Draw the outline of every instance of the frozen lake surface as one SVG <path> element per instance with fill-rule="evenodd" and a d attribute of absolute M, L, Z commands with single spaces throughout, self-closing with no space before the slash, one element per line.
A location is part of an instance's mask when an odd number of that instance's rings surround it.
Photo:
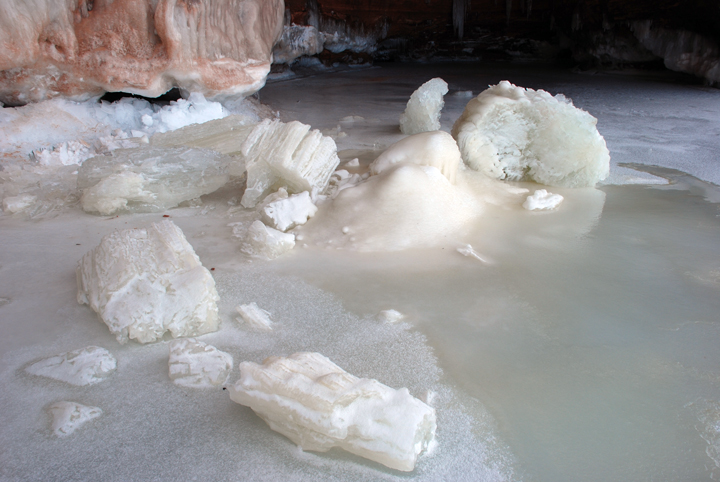
<path fill-rule="evenodd" d="M 275 261 L 253 260 L 241 253 L 228 223 L 250 222 L 251 216 L 227 204 L 242 193 L 233 184 L 203 198 L 203 206 L 172 209 L 164 213 L 97 217 L 70 206 L 56 216 L 35 220 L 0 216 L 0 448 L 1 480 L 373 480 L 678 481 L 720 478 L 720 193 L 720 91 L 688 83 L 672 74 L 577 74 L 541 65 L 439 63 L 435 64 L 393 64 L 272 82 L 259 95 L 284 120 L 299 120 L 336 135 L 342 161 L 358 158 L 365 166 L 390 144 L 403 137 L 396 125 L 410 94 L 423 82 L 440 75 L 450 86 L 441 123 L 447 132 L 470 98 L 454 93 L 472 90 L 474 95 L 501 80 L 565 95 L 596 117 L 611 154 L 611 178 L 596 189 L 549 189 L 566 197 L 557 212 L 529 212 L 518 206 L 491 207 L 466 234 L 442 247 L 390 253 L 359 253 L 315 246 L 299 247 Z M 422 398 L 433 391 L 438 420 L 438 447 L 419 461 L 414 473 L 402 474 L 337 450 L 324 454 L 304 452 L 273 431 L 249 409 L 233 403 L 222 389 L 197 390 L 173 385 L 168 375 L 168 343 L 119 345 L 90 308 L 76 304 L 76 262 L 110 232 L 160 221 L 168 213 L 215 277 L 220 297 L 221 330 L 199 338 L 234 356 L 233 382 L 239 361 L 317 350 L 354 375 L 373 378 Z M 117 372 L 97 385 L 78 387 L 25 373 L 24 368 L 37 360 L 91 345 L 103 346 L 117 358 Z M 53 436 L 46 408 L 61 399 L 101 408 L 104 413 L 62 440 Z M 254 302 L 272 314 L 274 332 L 253 331 L 236 321 L 235 306 Z M 375 315 L 390 308 L 406 315 L 400 323 L 386 324 Z M 469 243 L 487 262 L 461 255 L 452 246 Z"/>

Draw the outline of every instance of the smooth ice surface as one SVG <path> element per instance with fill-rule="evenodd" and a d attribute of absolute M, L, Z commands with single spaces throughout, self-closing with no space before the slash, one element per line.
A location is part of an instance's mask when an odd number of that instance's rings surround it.
<path fill-rule="evenodd" d="M 237 321 L 241 320 L 251 328 L 263 331 L 272 331 L 272 321 L 270 317 L 270 313 L 262 309 L 254 302 L 251 303 L 240 305 L 236 307 L 236 311 L 242 316 Z"/>
<path fill-rule="evenodd" d="M 231 355 L 205 343 L 192 338 L 185 338 L 169 341 L 169 357 L 168 362 L 169 376 L 176 385 L 195 388 L 209 388 L 224 384 L 227 380 L 232 368 L 233 360 Z"/>
<path fill-rule="evenodd" d="M 400 128 L 401 132 L 408 135 L 417 134 L 430 131 L 436 131 L 440 129 L 440 118 L 442 109 L 444 105 L 443 96 L 448 93 L 448 85 L 442 78 L 433 78 L 422 85 L 413 93 L 408 101 L 407 106 L 404 112 L 400 117 Z"/>
<path fill-rule="evenodd" d="M 452 183 L 455 183 L 457 170 L 462 161 L 460 152 L 454 139 L 446 132 L 436 130 L 429 132 L 425 132 L 409 136 L 393 144 L 378 157 L 370 166 L 371 173 L 378 174 L 397 164 L 412 164 L 435 167 Z"/>
<path fill-rule="evenodd" d="M 360 379 L 348 373 L 321 354 L 303 352 L 286 357 L 268 357 L 262 365 L 243 361 L 240 365 L 241 379 L 229 388 L 231 400 L 250 407 L 274 430 L 286 436 L 305 450 L 324 451 L 338 447 L 400 471 L 413 471 L 418 456 L 434 441 L 436 427 L 436 411 L 410 395 L 407 388 L 395 390 L 373 379 Z"/>
<path fill-rule="evenodd" d="M 76 402 L 64 401 L 60 401 L 49 406 L 47 410 L 52 419 L 51 427 L 54 434 L 58 437 L 67 437 L 82 426 L 87 422 L 98 417 L 103 413 L 101 409 L 97 407 L 86 406 Z"/>
<path fill-rule="evenodd" d="M 304 224 L 317 212 L 317 208 L 311 199 L 309 192 L 305 191 L 303 192 L 270 202 L 262 208 L 262 213 L 263 221 L 272 227 L 284 232 L 293 227 Z"/>
<path fill-rule="evenodd" d="M 560 195 L 551 193 L 543 189 L 538 189 L 531 195 L 529 195 L 523 203 L 524 208 L 531 211 L 536 210 L 551 210 L 557 208 L 562 202 L 564 198 Z"/>
<path fill-rule="evenodd" d="M 34 375 L 42 376 L 65 382 L 77 386 L 83 386 L 98 383 L 109 377 L 117 369 L 117 362 L 115 358 L 110 352 L 103 348 L 95 346 L 90 346 L 85 348 L 74 350 L 55 356 L 49 357 L 34 363 L 24 369 Z"/>
<path fill-rule="evenodd" d="M 278 257 L 293 249 L 295 245 L 295 235 L 290 233 L 286 233 L 267 226 L 261 220 L 257 220 L 250 225 L 244 241 L 241 247 L 242 251 L 252 256 L 261 257 L 269 259 L 273 259 Z"/>
<path fill-rule="evenodd" d="M 462 115 L 455 123 L 452 130 L 453 137 L 457 140 L 464 161 L 471 168 L 494 178 L 521 181 L 531 181 L 552 186 L 577 187 L 591 187 L 608 176 L 610 156 L 604 140 L 596 128 L 597 119 L 585 111 L 574 107 L 571 101 L 561 94 L 554 96 L 543 90 L 526 89 L 504 81 L 489 88 L 468 103 Z"/>
<path fill-rule="evenodd" d="M 132 338 L 141 343 L 159 341 L 167 330 L 174 337 L 195 336 L 218 330 L 217 295 L 214 281 L 210 273 L 202 264 L 180 229 L 172 221 L 163 221 L 142 229 L 131 229 L 114 232 L 104 237 L 98 246 L 86 254 L 80 261 L 77 268 L 78 303 L 89 304 L 121 344 Z"/>

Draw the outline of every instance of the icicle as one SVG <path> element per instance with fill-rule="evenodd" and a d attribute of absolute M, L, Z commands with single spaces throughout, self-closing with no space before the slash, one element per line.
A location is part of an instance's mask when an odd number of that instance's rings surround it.
<path fill-rule="evenodd" d="M 453 0 L 453 26 L 456 33 L 459 39 L 462 39 L 464 34 L 464 21 L 468 10 L 470 6 L 470 0 Z"/>
<path fill-rule="evenodd" d="M 509 26 L 510 21 L 512 6 L 512 0 L 506 0 L 506 21 Z"/>

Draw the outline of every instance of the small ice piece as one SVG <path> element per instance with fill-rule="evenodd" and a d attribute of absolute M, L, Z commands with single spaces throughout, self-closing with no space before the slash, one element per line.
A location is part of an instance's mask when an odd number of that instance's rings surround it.
<path fill-rule="evenodd" d="M 52 419 L 52 431 L 58 437 L 64 437 L 68 436 L 87 422 L 98 417 L 103 413 L 101 409 L 97 407 L 87 406 L 74 402 L 66 401 L 59 401 L 49 406 L 47 410 Z"/>
<path fill-rule="evenodd" d="M 274 259 L 289 251 L 295 247 L 295 236 L 290 233 L 284 233 L 273 228 L 267 226 L 259 220 L 253 222 L 248 230 L 244 245 L 240 249 L 251 256 L 264 257 L 270 259 Z"/>
<path fill-rule="evenodd" d="M 412 164 L 435 167 L 452 183 L 455 183 L 457 169 L 461 162 L 461 155 L 456 143 L 450 134 L 442 131 L 432 131 L 409 136 L 393 144 L 376 159 L 370 166 L 370 173 L 378 174 L 397 164 Z"/>
<path fill-rule="evenodd" d="M 557 208 L 562 202 L 564 198 L 562 195 L 550 193 L 544 189 L 537 189 L 532 195 L 528 196 L 523 204 L 523 207 L 528 210 L 551 210 Z"/>
<path fill-rule="evenodd" d="M 180 229 L 172 221 L 166 220 L 143 229 L 131 229 L 116 231 L 104 237 L 99 245 L 84 256 L 77 266 L 78 294 L 78 303 L 90 305 L 121 344 L 132 338 L 142 343 L 159 341 L 168 330 L 174 338 L 196 336 L 215 331 L 218 327 L 217 294 L 213 277 L 202 264 Z"/>
<path fill-rule="evenodd" d="M 110 352 L 103 348 L 95 346 L 89 346 L 84 348 L 71 351 L 44 359 L 30 365 L 24 370 L 34 375 L 47 377 L 78 386 L 83 386 L 98 383 L 106 379 L 116 370 L 117 364 L 116 360 Z"/>
<path fill-rule="evenodd" d="M 359 167 L 360 163 L 358 158 L 355 158 L 351 160 L 346 162 L 345 165 L 347 167 Z"/>
<path fill-rule="evenodd" d="M 16 196 L 10 196 L 3 198 L 3 211 L 10 214 L 21 212 L 33 206 L 37 200 L 36 196 L 28 194 L 23 194 Z"/>
<path fill-rule="evenodd" d="M 241 315 L 243 321 L 252 328 L 264 331 L 272 331 L 272 322 L 270 318 L 270 313 L 260 308 L 254 301 L 249 304 L 240 305 L 236 307 L 237 312 Z"/>
<path fill-rule="evenodd" d="M 284 232 L 293 227 L 304 224 L 316 213 L 318 208 L 313 204 L 309 192 L 305 191 L 299 194 L 292 195 L 286 198 L 273 201 L 265 205 L 262 211 L 263 221 L 268 225 Z"/>
<path fill-rule="evenodd" d="M 484 263 L 487 263 L 487 260 L 480 256 L 474 249 L 470 244 L 466 244 L 457 248 L 457 252 L 458 252 L 464 256 L 468 257 L 472 257 Z"/>
<path fill-rule="evenodd" d="M 221 385 L 225 383 L 232 369 L 233 360 L 231 355 L 219 350 L 215 347 L 192 338 L 172 340 L 169 344 L 169 376 L 176 385 L 194 388 L 206 388 Z"/>
<path fill-rule="evenodd" d="M 446 82 L 440 78 L 433 78 L 418 88 L 411 96 L 407 104 L 406 109 L 400 118 L 400 131 L 408 135 L 431 131 L 436 131 L 440 129 L 440 121 L 441 111 L 444 105 L 443 96 L 448 93 L 448 86 Z"/>
<path fill-rule="evenodd" d="M 394 323 L 402 319 L 406 316 L 393 308 L 388 310 L 383 310 L 379 312 L 378 317 L 380 320 L 386 323 Z"/>
<path fill-rule="evenodd" d="M 248 406 L 274 430 L 284 435 L 305 450 L 324 452 L 334 447 L 340 447 L 347 451 L 401 471 L 413 471 L 419 454 L 434 440 L 436 425 L 435 410 L 412 396 L 406 388 L 395 390 L 373 379 L 360 379 L 346 372 L 320 353 L 297 353 L 288 357 L 269 357 L 261 365 L 251 362 L 240 363 L 241 378 L 232 386 L 228 387 L 231 399 L 240 404 Z"/>

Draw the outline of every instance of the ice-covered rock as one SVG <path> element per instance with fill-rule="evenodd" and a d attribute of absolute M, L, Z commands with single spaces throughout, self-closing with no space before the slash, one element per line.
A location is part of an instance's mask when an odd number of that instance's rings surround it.
<path fill-rule="evenodd" d="M 23 194 L 16 196 L 8 196 L 3 198 L 2 207 L 3 205 L 3 211 L 10 214 L 21 212 L 33 206 L 37 200 L 37 196 L 29 194 Z"/>
<path fill-rule="evenodd" d="M 257 220 L 252 223 L 247 232 L 245 240 L 241 248 L 242 251 L 252 256 L 274 259 L 293 249 L 295 245 L 295 236 L 290 233 L 286 233 L 267 226 L 261 221 Z"/>
<path fill-rule="evenodd" d="M 84 211 L 105 215 L 121 212 L 159 212 L 176 206 L 182 202 L 194 199 L 214 191 L 226 184 L 229 179 L 227 167 L 231 160 L 228 156 L 206 149 L 180 147 L 178 148 L 150 148 L 124 149 L 113 151 L 110 155 L 93 157 L 84 162 L 78 172 L 78 187 L 83 193 L 81 200 Z"/>
<path fill-rule="evenodd" d="M 440 170 L 450 182 L 454 183 L 457 171 L 462 159 L 457 144 L 451 135 L 445 132 L 436 130 L 408 136 L 392 145 L 375 160 L 370 166 L 370 171 L 374 174 L 378 174 L 397 164 L 415 164 L 423 166 L 431 166 Z"/>
<path fill-rule="evenodd" d="M 254 301 L 250 303 L 237 306 L 236 310 L 241 316 L 242 321 L 252 328 L 264 331 L 272 331 L 272 321 L 270 318 L 270 313 L 260 308 Z"/>
<path fill-rule="evenodd" d="M 448 93 L 448 85 L 442 78 L 433 78 L 425 83 L 414 92 L 408 101 L 406 109 L 400 118 L 400 131 L 408 135 L 431 131 L 436 131 L 440 129 L 440 121 L 441 111 L 444 105 L 443 96 Z"/>
<path fill-rule="evenodd" d="M 394 323 L 399 321 L 405 317 L 405 315 L 398 311 L 393 309 L 383 310 L 379 312 L 378 316 L 379 320 L 385 323 Z"/>
<path fill-rule="evenodd" d="M 311 199 L 309 192 L 305 191 L 304 192 L 290 196 L 284 199 L 279 199 L 265 205 L 262 210 L 263 221 L 268 225 L 284 232 L 293 227 L 304 224 L 317 212 L 317 208 Z"/>
<path fill-rule="evenodd" d="M 528 210 L 551 210 L 557 208 L 562 202 L 564 198 L 560 195 L 551 193 L 544 189 L 537 189 L 532 195 L 528 196 L 523 204 L 523 207 Z"/>
<path fill-rule="evenodd" d="M 28 373 L 51 378 L 78 386 L 83 386 L 98 383 L 106 379 L 116 370 L 117 364 L 116 360 L 110 352 L 103 348 L 95 346 L 89 346 L 84 348 L 70 351 L 59 355 L 46 358 L 30 365 L 25 369 Z"/>
<path fill-rule="evenodd" d="M 413 471 L 419 454 L 434 440 L 436 425 L 435 410 L 409 394 L 406 388 L 395 390 L 373 379 L 360 379 L 348 373 L 319 353 L 297 353 L 288 357 L 269 357 L 260 365 L 250 362 L 240 363 L 241 378 L 229 389 L 231 400 L 251 408 L 273 428 L 306 450 L 323 452 L 338 447 L 400 471 Z"/>
<path fill-rule="evenodd" d="M 196 336 L 218 330 L 217 294 L 214 280 L 209 272 L 202 264 L 180 229 L 170 221 L 162 221 L 147 228 L 116 231 L 104 237 L 99 245 L 84 256 L 77 266 L 78 292 L 78 303 L 89 304 L 121 344 L 132 338 L 141 343 L 158 341 L 168 330 L 174 338 Z"/>
<path fill-rule="evenodd" d="M 232 368 L 233 360 L 231 355 L 219 350 L 215 347 L 191 338 L 172 340 L 169 344 L 169 376 L 175 384 L 195 388 L 206 388 L 221 385 L 226 382 Z"/>
<path fill-rule="evenodd" d="M 610 156 L 604 140 L 596 128 L 597 120 L 588 113 L 573 106 L 570 100 L 561 95 L 554 96 L 542 90 L 525 89 L 505 81 L 489 88 L 468 103 L 463 113 L 453 126 L 452 133 L 458 143 L 464 162 L 470 167 L 498 179 L 534 181 L 544 185 L 570 187 L 586 187 L 593 186 L 608 175 Z"/>
<path fill-rule="evenodd" d="M 68 436 L 87 422 L 102 415 L 103 411 L 99 407 L 86 406 L 75 402 L 65 401 L 60 401 L 49 406 L 47 410 L 52 419 L 51 427 L 54 434 L 59 437 L 64 437 Z"/>
<path fill-rule="evenodd" d="M 310 130 L 310 126 L 297 122 L 283 123 L 277 120 L 265 120 L 255 127 L 242 146 L 242 153 L 245 158 L 247 174 L 247 186 L 241 202 L 244 207 L 254 207 L 269 191 L 285 186 L 290 193 L 299 193 L 303 191 L 321 191 L 327 186 L 330 176 L 339 163 L 336 144 L 330 137 L 323 136 L 318 130 Z"/>

